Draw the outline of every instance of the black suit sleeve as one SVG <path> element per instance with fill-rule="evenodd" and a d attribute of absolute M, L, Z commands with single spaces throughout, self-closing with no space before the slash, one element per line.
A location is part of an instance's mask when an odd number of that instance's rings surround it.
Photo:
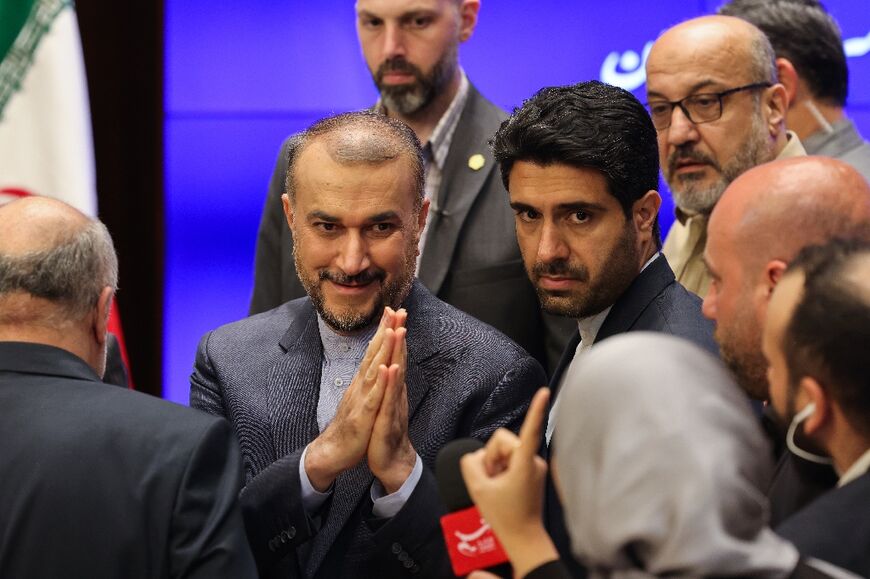
<path fill-rule="evenodd" d="M 297 547 L 314 536 L 318 526 L 316 521 L 308 517 L 303 507 L 301 483 L 299 476 L 299 462 L 304 449 L 300 448 L 288 455 L 281 458 L 262 471 L 245 486 L 240 497 L 247 534 L 259 569 L 263 573 L 294 552 Z M 332 496 L 320 510 L 318 518 L 325 516 L 331 503 Z"/>
<path fill-rule="evenodd" d="M 193 449 L 180 482 L 172 512 L 170 555 L 170 575 L 177 578 L 256 577 L 254 561 L 246 539 L 238 501 L 238 493 L 243 480 L 240 455 L 237 444 L 227 423 L 222 420 L 211 423 Z"/>
<path fill-rule="evenodd" d="M 287 227 L 281 197 L 284 192 L 284 180 L 286 172 L 288 139 L 282 145 L 273 172 L 259 227 L 256 246 L 254 274 L 254 286 L 249 313 L 254 314 L 269 310 L 283 303 L 281 284 L 282 277 L 281 272 L 282 262 L 281 242 L 283 229 Z"/>

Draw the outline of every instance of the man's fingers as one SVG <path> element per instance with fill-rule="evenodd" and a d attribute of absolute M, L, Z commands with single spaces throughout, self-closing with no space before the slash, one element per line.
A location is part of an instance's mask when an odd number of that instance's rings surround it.
<path fill-rule="evenodd" d="M 365 378 L 368 383 L 376 378 L 376 374 L 380 365 L 387 366 L 394 347 L 395 333 L 392 328 L 387 328 L 384 333 L 383 339 L 379 348 L 366 371 Z M 361 366 L 361 371 L 363 370 Z"/>
<path fill-rule="evenodd" d="M 407 312 L 404 308 L 400 308 L 400 309 L 394 312 L 394 323 L 393 328 L 396 329 L 406 327 Z"/>
<path fill-rule="evenodd" d="M 403 327 L 399 327 L 395 332 L 394 346 L 391 359 L 392 363 L 397 365 L 399 369 L 399 374 L 398 379 L 400 383 L 404 383 L 405 379 L 406 366 L 407 362 L 407 345 L 406 338 L 407 330 Z"/>
<path fill-rule="evenodd" d="M 527 456 L 536 455 L 540 446 L 543 432 L 544 422 L 547 413 L 550 391 L 547 387 L 542 387 L 536 393 L 533 398 L 526 416 L 519 433 L 520 443 L 520 452 Z"/>
<path fill-rule="evenodd" d="M 377 330 L 375 334 L 370 341 L 365 353 L 360 367 L 364 372 L 368 370 L 375 356 L 380 349 L 383 338 L 386 330 L 391 324 L 390 312 L 385 308 Z"/>
<path fill-rule="evenodd" d="M 377 367 L 375 383 L 365 396 L 365 408 L 370 413 L 377 413 L 381 406 L 386 389 L 389 375 L 387 367 L 383 365 Z"/>

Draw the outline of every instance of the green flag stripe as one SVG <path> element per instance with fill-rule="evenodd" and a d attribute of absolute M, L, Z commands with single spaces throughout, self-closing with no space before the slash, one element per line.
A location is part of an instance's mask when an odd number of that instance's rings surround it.
<path fill-rule="evenodd" d="M 63 9 L 73 5 L 72 0 L 32 0 L 26 1 L 0 0 L 0 43 L 6 38 L 7 30 L 10 35 L 14 34 L 14 38 L 3 53 L 3 58 L 0 62 L 0 120 L 7 103 L 11 97 L 20 87 L 21 82 L 30 66 L 40 41 L 49 29 L 57 16 Z M 19 10 L 29 9 L 23 22 L 17 25 L 6 22 L 7 14 L 14 20 L 20 16 Z M 22 6 L 12 6 L 18 3 Z"/>
<path fill-rule="evenodd" d="M 3 60 L 25 23 L 35 1 L 36 0 L 0 0 L 0 60 Z"/>

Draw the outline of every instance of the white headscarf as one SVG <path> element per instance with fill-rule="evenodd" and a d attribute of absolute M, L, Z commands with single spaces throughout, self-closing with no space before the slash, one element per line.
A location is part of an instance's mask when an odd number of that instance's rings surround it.
<path fill-rule="evenodd" d="M 718 360 L 689 342 L 659 333 L 633 332 L 598 343 L 575 364 L 563 383 L 556 419 L 555 454 L 567 525 L 572 539 L 572 549 L 594 575 L 633 576 L 646 575 L 784 577 L 795 567 L 799 556 L 794 546 L 774 535 L 768 526 L 768 503 L 763 493 L 772 472 L 772 454 L 747 399 Z"/>

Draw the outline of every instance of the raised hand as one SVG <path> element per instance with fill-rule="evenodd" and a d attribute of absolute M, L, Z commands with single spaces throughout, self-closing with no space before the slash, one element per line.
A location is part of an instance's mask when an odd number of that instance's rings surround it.
<path fill-rule="evenodd" d="M 375 423 L 389 380 L 388 368 L 396 348 L 395 313 L 387 307 L 378 329 L 367 349 L 359 369 L 339 404 L 335 417 L 323 432 L 309 445 L 305 458 L 305 470 L 312 485 L 317 491 L 325 492 L 339 474 L 360 462 L 366 453 Z"/>
<path fill-rule="evenodd" d="M 395 337 L 385 392 L 372 432 L 367 454 L 369 467 L 374 475 L 381 483 L 388 494 L 398 490 L 412 472 L 416 459 L 416 453 L 408 437 L 408 414 L 409 408 L 405 378 L 407 356 L 405 320 L 407 315 L 404 309 L 400 309 L 395 315 Z"/>
<path fill-rule="evenodd" d="M 516 576 L 521 577 L 539 565 L 559 557 L 544 527 L 542 514 L 544 486 L 547 469 L 546 463 L 538 454 L 550 391 L 543 387 L 534 396 L 518 437 L 508 430 L 500 429 L 495 432 L 484 448 L 461 457 L 460 466 L 470 496 L 503 545 L 513 565 Z"/>

